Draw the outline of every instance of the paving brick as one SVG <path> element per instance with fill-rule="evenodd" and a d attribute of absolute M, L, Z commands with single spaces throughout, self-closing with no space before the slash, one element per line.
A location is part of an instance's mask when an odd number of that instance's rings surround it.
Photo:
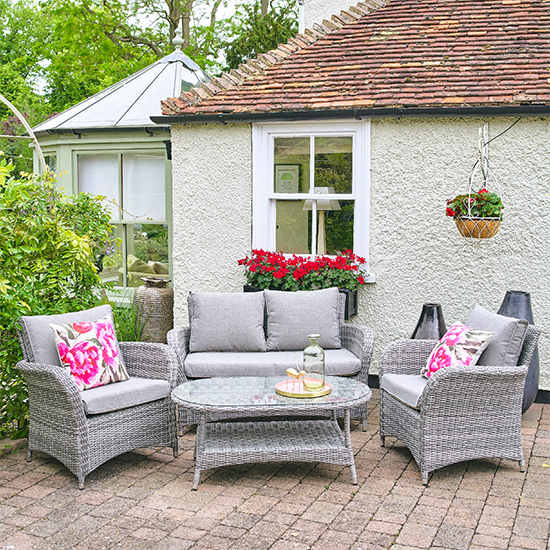
<path fill-rule="evenodd" d="M 402 444 L 380 451 L 356 424 L 353 440 L 364 441 L 363 462 L 373 462 L 372 474 L 353 486 L 347 481 L 345 469 L 296 464 L 262 465 L 215 470 L 211 476 L 204 476 L 198 491 L 191 491 L 192 472 L 176 477 L 175 472 L 159 470 L 170 464 L 170 452 L 130 453 L 101 467 L 87 480 L 85 491 L 79 491 L 72 475 L 51 459 L 40 458 L 40 480 L 27 486 L 21 478 L 36 473 L 22 459 L 0 457 L 0 482 L 18 480 L 22 488 L 0 488 L 0 550 L 10 541 L 16 550 L 87 550 L 91 549 L 158 550 L 218 549 L 335 550 L 417 550 L 430 547 L 439 550 L 500 550 L 549 550 L 550 517 L 548 513 L 547 474 L 541 465 L 549 458 L 531 457 L 525 474 L 518 472 L 510 461 L 476 461 L 445 469 L 432 479 L 428 487 L 422 486 L 417 467 Z M 296 470 L 301 477 L 293 480 L 292 472 Z M 132 470 L 132 476 L 124 475 L 125 469 Z M 377 437 L 375 428 L 369 438 Z M 475 495 L 477 481 L 481 490 Z"/>

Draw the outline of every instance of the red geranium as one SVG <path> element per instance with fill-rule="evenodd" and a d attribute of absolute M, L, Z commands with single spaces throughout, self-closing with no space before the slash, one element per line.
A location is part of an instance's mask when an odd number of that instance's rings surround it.
<path fill-rule="evenodd" d="M 248 284 L 264 289 L 299 290 L 310 290 L 324 288 L 336 287 L 354 290 L 366 283 L 361 271 L 361 266 L 366 264 L 366 259 L 356 255 L 350 250 L 346 250 L 336 257 L 323 256 L 312 258 L 295 255 L 287 256 L 283 254 L 261 250 L 253 250 L 251 256 L 238 260 L 238 265 L 245 266 Z"/>

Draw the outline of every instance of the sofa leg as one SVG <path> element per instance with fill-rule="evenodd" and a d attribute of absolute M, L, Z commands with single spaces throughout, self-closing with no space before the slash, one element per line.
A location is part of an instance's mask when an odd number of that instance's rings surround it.
<path fill-rule="evenodd" d="M 385 445 L 385 436 L 380 435 L 381 445 L 383 448 Z"/>
<path fill-rule="evenodd" d="M 83 490 L 84 488 L 84 484 L 85 476 L 78 476 L 78 480 L 79 490 Z"/>
<path fill-rule="evenodd" d="M 520 460 L 519 463 L 519 468 L 520 472 L 525 472 L 525 462 L 524 460 Z"/>
<path fill-rule="evenodd" d="M 29 448 L 27 451 L 27 459 L 26 457 L 27 462 L 31 462 L 32 460 L 32 452 Z"/>
<path fill-rule="evenodd" d="M 422 477 L 423 485 L 426 486 L 428 485 L 428 480 L 429 474 L 427 471 L 426 473 L 422 473 Z"/>

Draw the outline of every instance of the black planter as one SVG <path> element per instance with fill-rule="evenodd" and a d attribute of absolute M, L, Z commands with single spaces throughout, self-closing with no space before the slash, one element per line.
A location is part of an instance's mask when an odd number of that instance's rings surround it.
<path fill-rule="evenodd" d="M 530 324 L 534 324 L 530 295 L 529 293 L 520 291 L 507 291 L 502 303 L 498 311 L 499 314 L 509 317 L 527 320 Z M 530 363 L 524 388 L 522 411 L 524 413 L 528 410 L 535 400 L 538 392 L 539 378 L 539 355 L 537 346 Z"/>
<path fill-rule="evenodd" d="M 343 293 L 346 297 L 344 317 L 345 317 L 345 320 L 349 320 L 351 316 L 357 314 L 358 300 L 358 291 L 356 290 L 351 291 L 347 289 L 339 289 L 339 292 Z M 258 287 L 251 285 L 246 284 L 243 288 L 244 292 L 258 292 L 262 290 Z"/>
<path fill-rule="evenodd" d="M 440 304 L 427 303 L 423 305 L 421 314 L 417 324 L 410 338 L 412 339 L 440 340 L 446 332 L 446 328 Z"/>

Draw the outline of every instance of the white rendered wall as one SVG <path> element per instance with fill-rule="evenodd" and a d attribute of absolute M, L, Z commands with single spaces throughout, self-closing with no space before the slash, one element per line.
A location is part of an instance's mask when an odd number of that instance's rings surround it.
<path fill-rule="evenodd" d="M 175 293 L 174 318 L 176 326 L 187 325 L 187 296 L 190 291 L 242 291 L 244 279 L 242 269 L 237 264 L 237 260 L 250 253 L 251 247 L 252 154 L 250 125 L 232 125 L 211 124 L 202 125 L 172 126 L 173 199 L 173 284 Z"/>
<path fill-rule="evenodd" d="M 343 10 L 348 10 L 350 6 L 358 4 L 352 0 L 304 0 L 303 8 L 304 18 L 304 25 L 305 29 L 311 29 L 314 23 L 319 23 L 326 19 L 330 20 L 331 16 L 335 14 L 338 15 Z"/>
<path fill-rule="evenodd" d="M 530 291 L 535 323 L 544 328 L 539 347 L 541 371 L 540 389 L 550 390 L 550 286 L 549 269 L 550 247 L 550 119 L 524 117 L 510 130 L 489 145 L 491 165 L 498 177 L 504 206 L 503 221 L 497 237 L 480 241 L 461 237 L 451 219 L 445 216 L 445 200 L 467 191 L 467 179 L 476 157 L 479 127 L 488 121 L 490 138 L 505 130 L 516 118 L 482 119 L 373 119 L 371 129 L 372 158 L 370 250 L 371 269 L 376 275 L 376 285 L 366 285 L 360 296 L 360 312 L 355 321 L 371 325 L 376 331 L 375 367 L 384 347 L 394 339 L 410 337 L 420 314 L 423 303 L 441 303 L 447 326 L 456 321 L 464 321 L 476 303 L 496 312 L 507 290 Z"/>
<path fill-rule="evenodd" d="M 399 338 L 408 338 L 414 329 L 424 303 L 441 303 L 446 323 L 465 320 L 476 303 L 496 312 L 507 290 L 521 290 L 531 293 L 535 323 L 544 329 L 539 347 L 541 370 L 540 388 L 550 390 L 550 279 L 549 275 L 550 241 L 550 153 L 550 119 L 525 117 L 509 131 L 490 144 L 490 161 L 500 181 L 500 191 L 505 207 L 500 233 L 492 239 L 477 241 L 461 237 L 451 219 L 445 216 L 445 200 L 467 191 L 468 176 L 476 158 L 479 127 L 488 121 L 490 137 L 494 137 L 514 122 L 514 118 L 480 119 L 427 118 L 421 119 L 373 119 L 371 127 L 371 195 L 370 262 L 377 283 L 365 285 L 359 296 L 359 314 L 351 321 L 370 325 L 377 333 L 371 373 L 376 373 L 378 360 L 386 345 Z M 251 146 L 249 125 L 173 126 L 174 252 L 175 325 L 187 325 L 186 298 L 189 290 L 218 291 L 240 291 L 244 282 L 243 270 L 236 265 L 237 259 L 249 253 L 251 246 Z"/>

